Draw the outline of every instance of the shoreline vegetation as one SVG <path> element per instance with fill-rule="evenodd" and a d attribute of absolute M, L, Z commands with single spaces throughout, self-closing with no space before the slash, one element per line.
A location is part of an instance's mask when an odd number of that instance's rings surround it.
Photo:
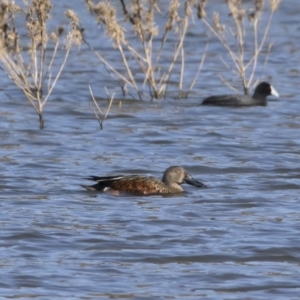
<path fill-rule="evenodd" d="M 50 32 L 48 28 L 52 10 L 56 2 L 48 0 L 24 0 L 22 5 L 16 5 L 14 1 L 1 1 L 0 8 L 0 68 L 23 93 L 39 117 L 39 128 L 44 129 L 44 108 L 51 96 L 66 64 L 72 48 L 80 45 L 95 56 L 106 74 L 112 78 L 116 88 L 120 88 L 124 97 L 142 100 L 165 99 L 172 92 L 172 97 L 181 98 L 187 98 L 201 75 L 211 42 L 219 42 L 225 51 L 220 52 L 220 63 L 229 70 L 227 78 L 219 75 L 222 83 L 236 91 L 232 78 L 238 78 L 245 95 L 264 77 L 264 71 L 271 53 L 272 44 L 269 34 L 273 16 L 280 4 L 280 0 L 255 0 L 251 1 L 227 0 L 218 5 L 212 3 L 208 0 L 170 0 L 162 2 L 157 0 L 105 1 L 85 0 L 87 9 L 94 20 L 99 39 L 92 43 L 84 36 L 84 29 L 80 27 L 80 13 L 68 9 L 65 13 L 69 25 L 64 27 L 57 23 L 56 31 Z M 197 27 L 207 36 L 207 43 L 197 45 L 197 39 L 195 35 L 195 53 L 192 54 L 197 66 L 191 82 L 186 82 L 185 74 L 189 68 L 185 58 L 191 59 L 191 53 L 186 53 L 187 36 Z M 110 94 L 107 87 L 103 86 L 107 96 L 107 107 L 104 113 L 100 108 L 90 86 L 87 82 L 87 88 L 90 92 L 92 100 L 91 105 L 101 129 L 112 105 L 115 93 Z M 111 51 L 117 51 L 120 61 L 111 61 L 101 51 L 101 43 L 105 39 L 111 43 Z M 227 5 L 227 10 L 220 9 L 220 5 Z"/>

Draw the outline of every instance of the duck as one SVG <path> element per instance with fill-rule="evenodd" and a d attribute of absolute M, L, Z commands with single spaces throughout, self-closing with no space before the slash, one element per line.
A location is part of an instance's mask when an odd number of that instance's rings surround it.
<path fill-rule="evenodd" d="M 89 191 L 108 191 L 123 192 L 132 194 L 145 195 L 174 194 L 183 193 L 184 189 L 180 185 L 184 183 L 197 187 L 202 188 L 206 188 L 207 186 L 201 182 L 193 178 L 183 167 L 177 166 L 169 166 L 165 171 L 161 181 L 159 178 L 146 176 L 136 175 L 131 175 L 123 176 L 125 175 L 107 176 L 102 177 L 96 176 L 92 176 L 85 178 L 97 182 L 96 184 L 88 186 L 83 184 L 82 187 Z"/>

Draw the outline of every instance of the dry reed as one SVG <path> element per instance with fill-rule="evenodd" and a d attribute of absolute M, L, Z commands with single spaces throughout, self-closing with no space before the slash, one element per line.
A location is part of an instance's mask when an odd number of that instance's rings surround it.
<path fill-rule="evenodd" d="M 73 42 L 80 43 L 81 37 L 81 32 L 79 28 L 79 21 L 77 16 L 71 9 L 64 14 L 69 18 L 69 28 L 65 31 L 63 27 L 58 27 L 57 31 L 48 34 L 47 25 L 52 7 L 50 0 L 24 0 L 24 7 L 17 6 L 13 1 L 2 2 L 0 9 L 0 59 L 1 63 L 0 67 L 5 73 L 24 93 L 39 117 L 40 128 L 44 128 L 43 109 L 51 94 L 64 68 Z M 62 44 L 64 53 L 63 59 L 59 66 L 53 67 Z M 26 34 L 18 34 L 25 28 Z M 21 24 L 18 29 L 16 24 Z M 23 50 L 28 47 L 27 51 Z M 16 22 L 17 17 L 19 22 Z"/>
<path fill-rule="evenodd" d="M 106 69 L 113 77 L 122 82 L 122 90 L 124 94 L 127 90 L 132 95 L 131 90 L 135 91 L 140 99 L 145 95 L 145 89 L 149 92 L 148 97 L 157 99 L 166 97 L 169 82 L 176 66 L 180 72 L 179 86 L 180 92 L 183 88 L 185 60 L 184 42 L 189 24 L 193 14 L 195 0 L 188 0 L 183 2 L 178 0 L 169 0 L 168 13 L 168 17 L 163 27 L 157 25 L 157 20 L 162 13 L 158 0 L 134 0 L 128 1 L 120 0 L 121 10 L 117 12 L 116 8 L 111 1 L 106 1 L 95 3 L 91 0 L 86 0 L 87 8 L 95 17 L 99 25 L 105 29 L 106 36 L 112 40 L 114 46 L 118 51 L 120 55 L 123 67 L 123 71 L 118 70 L 98 51 L 96 51 L 87 43 L 104 65 Z M 171 37 L 168 42 L 173 44 L 173 51 L 165 50 L 166 43 L 171 33 L 176 40 L 171 42 Z M 138 82 L 136 74 L 133 70 L 139 70 L 139 76 L 142 75 L 142 83 Z M 204 54 L 199 62 L 199 66 L 203 66 Z M 117 17 L 118 13 L 124 16 L 122 21 Z M 165 59 L 166 55 L 168 58 L 168 65 Z M 132 32 L 135 38 L 132 40 Z M 189 85 L 191 90 L 193 85 Z M 199 75 L 199 71 L 195 76 Z"/>
<path fill-rule="evenodd" d="M 258 68 L 258 61 L 264 57 L 263 62 L 263 69 L 265 68 L 270 52 L 272 44 L 268 41 L 269 31 L 273 15 L 278 8 L 281 0 L 269 0 L 269 14 L 265 8 L 264 0 L 254 0 L 252 9 L 246 8 L 246 4 L 244 5 L 242 0 L 227 0 L 228 11 L 233 21 L 233 26 L 228 28 L 220 22 L 220 14 L 215 11 L 212 22 L 207 18 L 204 9 L 204 5 L 198 5 L 198 16 L 222 44 L 231 58 L 232 65 L 221 56 L 221 59 L 225 66 L 236 74 L 242 82 L 244 93 L 248 94 L 250 90 L 258 83 L 255 79 Z M 262 17 L 268 15 L 268 19 L 264 28 L 262 26 Z M 233 89 L 234 88 L 227 80 L 220 76 L 221 80 L 228 86 Z M 252 51 L 252 56 L 245 55 Z M 250 35 L 253 39 L 249 42 Z M 230 42 L 234 39 L 233 43 Z M 247 53 L 246 52 L 247 45 Z"/>

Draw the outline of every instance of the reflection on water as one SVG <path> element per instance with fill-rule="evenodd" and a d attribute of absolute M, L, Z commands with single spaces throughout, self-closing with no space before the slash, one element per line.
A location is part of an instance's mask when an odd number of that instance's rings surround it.
<path fill-rule="evenodd" d="M 38 130 L 38 119 L 20 92 L 3 76 L 1 85 L 0 134 L 1 248 L 2 276 L 0 280 L 0 298 L 44 299 L 67 298 L 98 298 L 161 299 L 167 298 L 200 299 L 295 299 L 299 296 L 299 228 L 300 208 L 298 193 L 300 182 L 299 167 L 299 135 L 298 70 L 299 54 L 296 34 L 299 15 L 290 11 L 300 10 L 295 4 L 283 3 L 273 23 L 274 47 L 266 73 L 281 96 L 279 100 L 271 98 L 267 107 L 255 107 L 239 109 L 200 106 L 201 99 L 208 95 L 227 91 L 216 76 L 219 65 L 217 45 L 210 45 L 210 50 L 215 58 L 207 61 L 195 89 L 188 99 L 177 100 L 171 97 L 159 102 L 116 100 L 102 132 L 89 106 L 90 97 L 87 85 L 92 84 L 94 94 L 105 99 L 104 85 L 115 85 L 101 74 L 97 60 L 84 49 L 75 50 L 45 110 L 46 130 Z M 107 194 L 85 192 L 80 186 L 88 175 L 125 174 L 137 173 L 158 176 L 170 165 L 181 165 L 198 179 L 206 183 L 210 188 L 204 190 L 186 186 L 187 194 L 168 197 L 117 197 Z M 101 100 L 99 104 L 105 108 L 106 100 Z M 94 26 L 88 18 L 85 25 Z M 86 64 L 75 64 L 80 58 Z M 84 10 L 83 3 L 75 8 Z"/>

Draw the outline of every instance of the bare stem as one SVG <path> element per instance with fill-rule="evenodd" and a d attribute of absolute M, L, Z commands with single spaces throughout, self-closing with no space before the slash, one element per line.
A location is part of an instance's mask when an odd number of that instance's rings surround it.
<path fill-rule="evenodd" d="M 89 89 L 95 108 L 92 104 L 91 107 L 92 108 L 99 123 L 101 131 L 102 129 L 103 131 L 103 125 L 104 121 L 107 117 L 111 108 L 114 97 L 114 92 L 112 96 L 110 96 L 106 86 L 105 89 L 107 96 L 108 102 L 108 106 L 104 115 L 96 100 L 94 96 L 90 85 L 89 84 Z"/>

